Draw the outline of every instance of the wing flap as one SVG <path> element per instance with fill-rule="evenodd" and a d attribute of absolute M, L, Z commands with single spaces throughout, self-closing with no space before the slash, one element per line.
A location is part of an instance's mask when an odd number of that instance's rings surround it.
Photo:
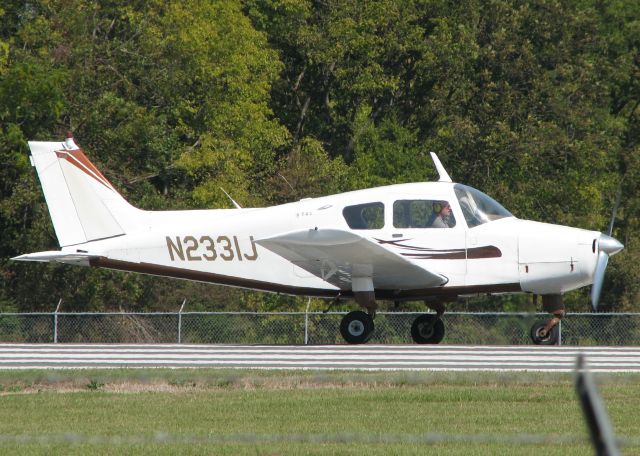
<path fill-rule="evenodd" d="M 315 229 L 290 232 L 256 241 L 260 245 L 290 261 L 305 270 L 342 289 L 351 289 L 352 277 L 372 277 L 375 289 L 413 289 L 443 286 L 448 280 L 445 276 L 428 271 L 380 245 L 355 233 L 333 229 Z"/>

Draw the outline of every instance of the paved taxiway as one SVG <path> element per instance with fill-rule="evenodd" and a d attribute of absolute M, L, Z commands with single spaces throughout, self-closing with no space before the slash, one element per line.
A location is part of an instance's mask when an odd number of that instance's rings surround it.
<path fill-rule="evenodd" d="M 0 369 L 19 368 L 63 368 L 182 367 L 300 369 L 414 370 L 487 371 L 547 371 L 566 372 L 574 370 L 576 354 L 583 353 L 591 370 L 597 372 L 640 372 L 640 347 L 577 347 L 499 346 L 463 346 L 445 345 L 431 346 L 409 345 L 382 345 L 282 346 L 198 345 L 150 345 L 8 344 L 0 344 Z"/>

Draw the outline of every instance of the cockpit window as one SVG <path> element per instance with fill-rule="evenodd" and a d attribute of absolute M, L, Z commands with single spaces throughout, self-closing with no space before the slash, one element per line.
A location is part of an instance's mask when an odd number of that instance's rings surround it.
<path fill-rule="evenodd" d="M 384 226 L 384 205 L 380 202 L 375 202 L 356 205 L 348 206 L 343 209 L 343 215 L 348 225 L 352 229 L 382 229 Z"/>
<path fill-rule="evenodd" d="M 507 217 L 513 217 L 513 215 L 496 201 L 487 195 L 480 191 L 471 187 L 460 184 L 455 184 L 454 190 L 469 228 L 474 227 L 492 221 Z"/>
<path fill-rule="evenodd" d="M 439 200 L 398 200 L 394 202 L 393 211 L 393 224 L 395 228 L 450 228 L 455 226 L 456 222 L 448 202 Z"/>

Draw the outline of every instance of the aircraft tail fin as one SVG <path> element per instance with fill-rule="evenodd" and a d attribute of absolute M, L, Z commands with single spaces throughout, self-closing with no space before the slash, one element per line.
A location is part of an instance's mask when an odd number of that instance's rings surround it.
<path fill-rule="evenodd" d="M 29 142 L 32 162 L 37 171 L 60 246 L 63 247 L 123 235 L 134 226 L 142 211 L 133 207 L 119 194 L 108 180 L 90 161 L 83 152 L 75 143 L 72 137 L 68 137 L 65 142 Z"/>

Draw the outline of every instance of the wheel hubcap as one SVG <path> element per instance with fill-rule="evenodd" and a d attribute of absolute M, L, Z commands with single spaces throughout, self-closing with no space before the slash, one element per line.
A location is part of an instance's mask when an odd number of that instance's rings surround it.
<path fill-rule="evenodd" d="M 433 325 L 429 324 L 424 324 L 419 327 L 419 331 L 420 335 L 424 338 L 430 338 L 433 334 L 434 330 L 433 329 Z"/>
<path fill-rule="evenodd" d="M 547 333 L 545 333 L 544 328 L 539 328 L 536 334 L 539 339 L 543 341 L 544 341 L 548 340 L 549 336 L 549 334 Z"/>
<path fill-rule="evenodd" d="M 351 335 L 354 336 L 359 336 L 363 334 L 365 329 L 364 325 L 361 321 L 357 320 L 353 320 L 355 321 L 350 322 L 348 326 L 348 330 Z"/>

